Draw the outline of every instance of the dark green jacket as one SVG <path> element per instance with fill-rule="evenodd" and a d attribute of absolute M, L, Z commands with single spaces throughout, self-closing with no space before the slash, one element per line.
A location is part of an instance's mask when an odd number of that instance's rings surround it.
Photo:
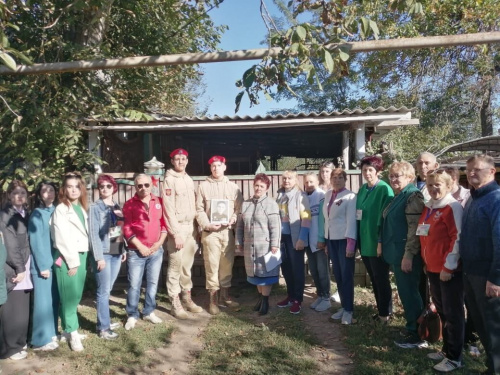
<path fill-rule="evenodd" d="M 414 256 L 420 256 L 420 242 L 416 232 L 420 216 L 424 207 L 424 201 L 422 193 L 410 182 L 398 195 L 397 194 L 384 211 L 381 231 L 382 247 L 382 251 L 384 259 L 388 264 L 399 265 L 404 257 L 412 260 Z"/>
<path fill-rule="evenodd" d="M 385 182 L 380 180 L 375 187 L 370 189 L 366 183 L 359 189 L 356 205 L 356 210 L 361 212 L 361 220 L 357 220 L 358 230 L 358 245 L 362 256 L 377 256 L 377 247 L 380 234 L 380 228 L 382 220 L 382 213 L 385 208 L 394 197 L 393 189 Z"/>

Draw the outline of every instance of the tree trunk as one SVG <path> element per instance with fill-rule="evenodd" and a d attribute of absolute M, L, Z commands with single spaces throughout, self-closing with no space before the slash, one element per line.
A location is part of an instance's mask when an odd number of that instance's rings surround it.
<path fill-rule="evenodd" d="M 91 46 L 99 48 L 100 45 L 105 35 L 107 22 L 108 17 L 109 17 L 114 0 L 104 0 L 100 7 L 94 7 L 89 10 L 85 10 L 82 19 L 82 21 L 78 26 L 75 32 L 73 41 L 84 46 Z"/>
<path fill-rule="evenodd" d="M 481 127 L 481 134 L 483 137 L 493 135 L 493 113 L 491 105 L 492 93 L 493 90 L 492 79 L 487 79 L 484 86 L 484 90 L 483 99 L 481 105 L 480 113 Z"/>

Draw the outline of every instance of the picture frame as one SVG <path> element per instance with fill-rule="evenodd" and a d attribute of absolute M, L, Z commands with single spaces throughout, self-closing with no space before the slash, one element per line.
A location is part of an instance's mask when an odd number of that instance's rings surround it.
<path fill-rule="evenodd" d="M 228 225 L 230 217 L 229 216 L 229 200 L 225 199 L 212 199 L 211 201 L 210 224 L 219 224 Z"/>

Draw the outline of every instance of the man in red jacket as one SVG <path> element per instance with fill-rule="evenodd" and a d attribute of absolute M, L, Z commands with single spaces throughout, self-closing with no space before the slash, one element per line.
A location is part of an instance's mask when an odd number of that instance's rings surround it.
<path fill-rule="evenodd" d="M 142 313 L 143 319 L 155 324 L 163 322 L 154 312 L 156 305 L 155 301 L 159 276 L 163 259 L 163 250 L 162 245 L 167 235 L 167 230 L 163 216 L 163 208 L 161 199 L 151 194 L 152 181 L 148 175 L 140 174 L 134 179 L 136 194 L 126 202 L 123 209 L 124 219 L 123 233 L 129 248 L 127 256 L 129 285 L 126 308 L 128 319 L 125 325 L 126 330 L 133 329 L 139 317 L 138 305 L 140 296 L 140 292 L 144 271 L 146 271 L 146 284 L 145 303 Z"/>

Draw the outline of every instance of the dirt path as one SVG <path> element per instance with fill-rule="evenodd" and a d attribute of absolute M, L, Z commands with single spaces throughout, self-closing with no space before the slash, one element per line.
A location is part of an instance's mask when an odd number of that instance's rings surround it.
<path fill-rule="evenodd" d="M 121 369 L 115 374 L 162 374 L 169 375 L 178 374 L 183 375 L 192 373 L 190 366 L 203 350 L 202 334 L 210 319 L 210 315 L 205 311 L 199 314 L 189 314 L 190 318 L 184 321 L 175 319 L 164 310 L 160 308 L 156 313 L 168 324 L 172 324 L 175 328 L 171 338 L 171 344 L 148 354 L 150 358 L 149 365 L 139 368 Z M 311 332 L 318 340 L 319 344 L 313 348 L 311 355 L 317 360 L 320 367 L 319 374 L 347 374 L 351 372 L 352 361 L 342 341 L 344 327 L 328 321 L 331 311 L 327 311 L 319 313 L 309 308 L 310 303 L 316 298 L 313 287 L 306 285 L 303 307 L 299 319 L 304 322 Z M 28 358 L 21 361 L 6 360 L 1 362 L 3 371 L 2 375 L 13 374 L 28 374 L 33 375 L 56 374 L 66 374 L 65 364 L 52 358 L 40 356 L 30 349 Z M 200 289 L 193 291 L 195 301 L 199 303 L 205 308 L 208 301 L 205 290 Z M 279 296 L 273 295 L 270 301 L 274 307 Z M 124 304 L 123 298 L 111 297 L 115 302 Z M 242 297 L 238 302 L 245 304 L 252 304 L 251 300 L 246 301 Z M 266 317 L 258 317 L 259 321 L 265 322 Z"/>

